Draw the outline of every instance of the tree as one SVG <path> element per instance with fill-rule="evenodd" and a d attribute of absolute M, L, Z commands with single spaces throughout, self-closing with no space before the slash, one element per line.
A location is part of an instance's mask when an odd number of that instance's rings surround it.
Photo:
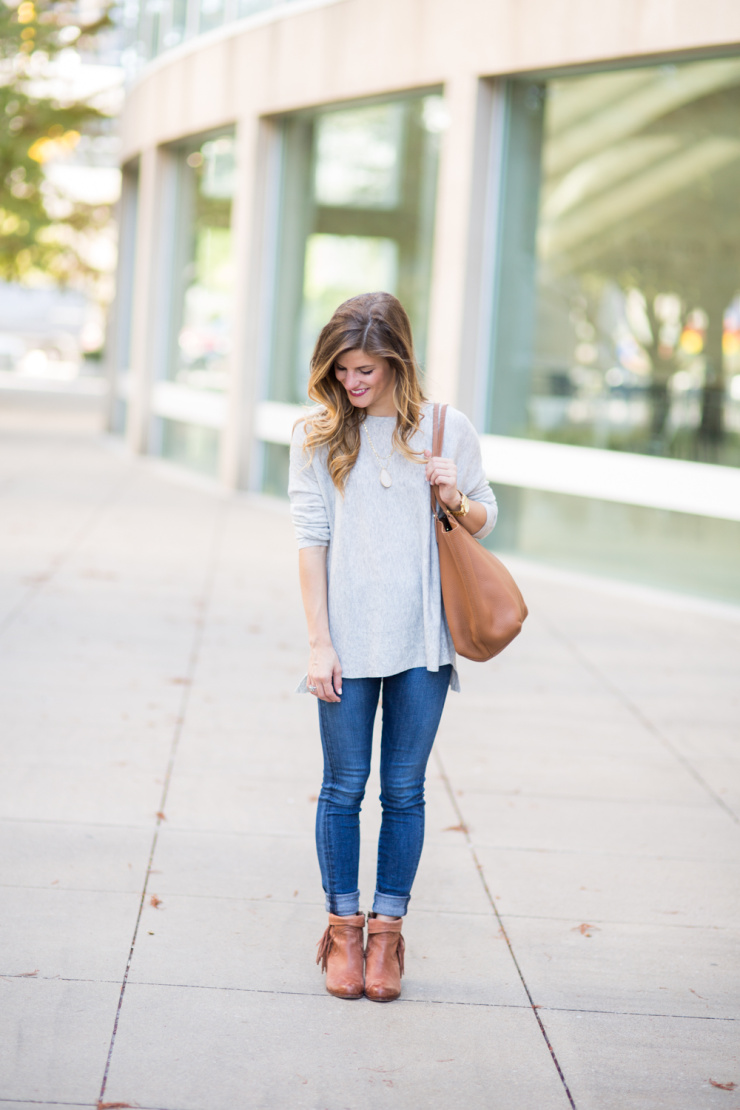
<path fill-rule="evenodd" d="M 58 193 L 45 174 L 44 164 L 72 151 L 84 132 L 107 117 L 92 105 L 80 99 L 62 99 L 55 88 L 55 61 L 63 50 L 89 48 L 98 32 L 111 25 L 107 6 L 93 23 L 80 21 L 77 6 L 69 0 L 23 0 L 18 4 L 0 0 L 0 280 L 26 282 L 42 272 L 60 284 L 95 276 L 81 249 L 84 234 L 102 227 L 110 217 L 109 208 L 75 202 Z"/>

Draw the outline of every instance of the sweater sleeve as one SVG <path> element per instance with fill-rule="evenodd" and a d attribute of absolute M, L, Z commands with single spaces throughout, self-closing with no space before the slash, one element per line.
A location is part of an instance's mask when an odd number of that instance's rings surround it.
<path fill-rule="evenodd" d="M 457 446 L 455 457 L 458 469 L 458 479 L 459 489 L 467 495 L 469 499 L 484 505 L 486 510 L 486 521 L 482 528 L 473 537 L 477 539 L 483 539 L 492 531 L 496 522 L 498 509 L 496 499 L 484 472 L 478 435 L 470 420 L 463 414 L 456 410 L 455 417 Z"/>
<path fill-rule="evenodd" d="M 295 426 L 291 442 L 288 495 L 290 499 L 292 519 L 299 549 L 314 546 L 328 546 L 330 541 L 330 525 L 326 505 L 314 466 L 314 462 L 304 447 L 306 432 L 304 421 L 299 421 Z"/>

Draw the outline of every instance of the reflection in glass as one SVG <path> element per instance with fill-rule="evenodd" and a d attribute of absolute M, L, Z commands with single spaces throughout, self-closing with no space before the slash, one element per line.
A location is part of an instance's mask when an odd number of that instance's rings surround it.
<path fill-rule="evenodd" d="M 740 600 L 740 577 L 738 573 L 738 552 L 740 548 L 740 522 L 732 521 L 505 485 L 496 482 L 495 490 L 500 509 L 497 526 L 483 544 L 501 552 L 516 552 L 526 558 L 577 571 L 738 604 Z"/>
<path fill-rule="evenodd" d="M 195 35 L 209 31 L 231 21 L 273 8 L 277 0 L 121 0 L 116 5 L 118 22 L 123 29 L 126 43 L 124 62 L 132 76 L 142 64 Z"/>
<path fill-rule="evenodd" d="M 227 384 L 226 360 L 230 349 L 231 323 L 231 303 L 233 284 L 231 212 L 235 170 L 234 139 L 231 134 L 225 134 L 183 151 L 180 162 L 180 183 L 178 213 L 178 234 L 176 267 L 181 275 L 174 312 L 169 377 L 182 384 L 201 389 L 224 390 Z"/>
<path fill-rule="evenodd" d="M 740 59 L 728 59 L 554 79 L 544 84 L 522 81 L 509 82 L 502 230 L 495 331 L 491 429 L 500 433 L 740 466 Z"/>
<path fill-rule="evenodd" d="M 163 456 L 174 462 L 211 476 L 217 474 L 219 446 L 219 434 L 215 429 L 181 422 L 165 418 L 161 420 L 161 447 Z"/>
<path fill-rule="evenodd" d="M 360 292 L 384 289 L 397 295 L 409 311 L 421 359 L 425 348 L 431 263 L 439 135 L 445 124 L 444 104 L 440 96 L 428 95 L 346 109 L 300 114 L 284 120 L 284 156 L 275 324 L 269 386 L 269 398 L 293 403 L 305 401 L 310 357 L 318 332 L 341 302 Z"/>
<path fill-rule="evenodd" d="M 160 42 L 160 51 L 168 49 L 177 45 L 185 39 L 187 27 L 187 11 L 188 5 L 187 0 L 169 0 L 169 20 L 163 24 Z"/>
<path fill-rule="evenodd" d="M 404 103 L 394 102 L 357 110 L 328 112 L 316 120 L 314 183 L 315 200 L 320 205 L 378 209 L 394 209 L 399 203 L 401 163 L 398 154 L 403 139 Z"/>
<path fill-rule="evenodd" d="M 225 17 L 225 0 L 199 0 L 199 32 L 205 32 L 220 26 L 223 24 Z"/>
<path fill-rule="evenodd" d="M 141 0 L 139 7 L 139 26 L 138 33 L 140 49 L 145 61 L 154 57 L 158 53 L 160 41 L 160 33 L 163 13 L 167 5 L 167 0 Z"/>
<path fill-rule="evenodd" d="M 236 7 L 236 18 L 242 18 L 255 13 L 255 12 L 262 11 L 273 6 L 274 0 L 237 0 Z"/>

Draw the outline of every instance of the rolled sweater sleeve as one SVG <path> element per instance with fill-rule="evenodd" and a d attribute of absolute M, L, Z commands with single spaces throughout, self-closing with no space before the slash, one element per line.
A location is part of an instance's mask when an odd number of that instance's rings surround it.
<path fill-rule="evenodd" d="M 306 433 L 305 421 L 300 421 L 296 424 L 291 442 L 289 480 L 288 490 L 291 507 L 291 514 L 299 549 L 314 546 L 330 546 L 330 526 L 326 503 L 321 488 L 314 464 L 304 446 Z"/>
<path fill-rule="evenodd" d="M 469 499 L 484 505 L 486 510 L 486 521 L 482 528 L 473 536 L 477 539 L 483 539 L 492 531 L 496 522 L 498 509 L 496 499 L 485 475 L 478 435 L 469 419 L 463 413 L 455 412 L 458 439 L 456 455 L 459 489 L 467 495 Z"/>

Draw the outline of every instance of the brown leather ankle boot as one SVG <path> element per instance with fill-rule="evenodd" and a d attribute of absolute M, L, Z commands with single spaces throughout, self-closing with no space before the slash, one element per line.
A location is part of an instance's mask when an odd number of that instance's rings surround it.
<path fill-rule="evenodd" d="M 326 973 L 326 989 L 332 995 L 346 999 L 356 999 L 363 995 L 364 981 L 363 974 L 364 970 L 363 933 L 365 918 L 364 914 L 345 916 L 329 914 L 329 924 L 319 943 L 316 961 Z"/>
<path fill-rule="evenodd" d="M 397 999 L 401 992 L 401 977 L 404 971 L 404 940 L 401 934 L 403 921 L 401 917 L 393 921 L 380 921 L 371 915 L 368 920 L 368 937 L 365 955 L 365 996 L 373 1001 L 386 1002 Z"/>

